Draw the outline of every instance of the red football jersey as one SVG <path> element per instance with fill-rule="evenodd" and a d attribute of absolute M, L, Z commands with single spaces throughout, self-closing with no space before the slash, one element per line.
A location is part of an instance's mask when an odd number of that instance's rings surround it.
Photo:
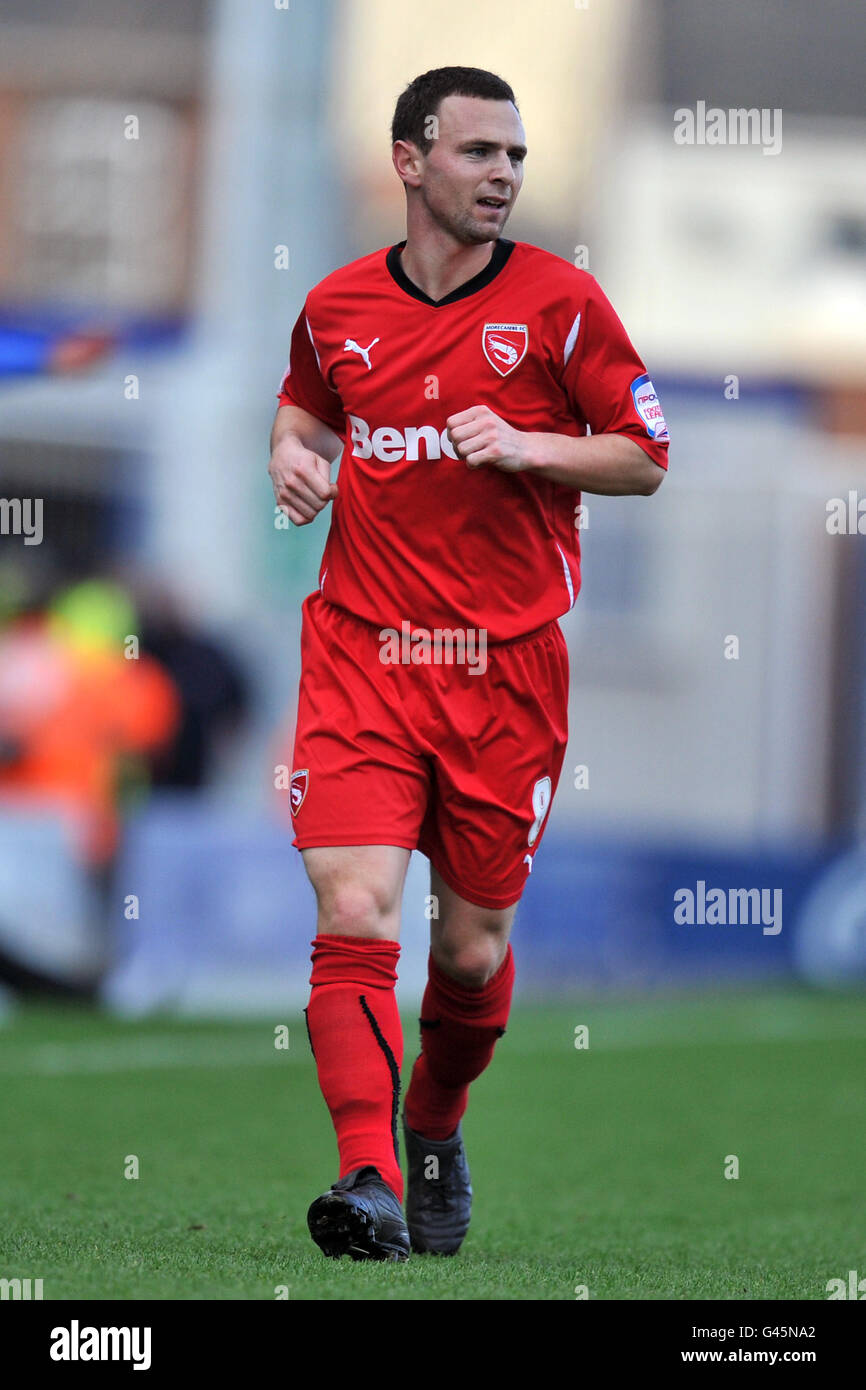
<path fill-rule="evenodd" d="M 327 424 L 344 439 L 331 522 L 320 571 L 320 589 L 325 599 L 379 626 L 486 629 L 489 641 L 509 640 L 538 628 L 570 609 L 580 586 L 580 548 L 576 521 L 580 492 L 524 472 L 507 473 L 490 466 L 469 470 L 447 439 L 446 418 L 483 403 L 518 430 L 573 435 L 621 433 L 635 440 L 660 467 L 667 468 L 668 432 L 652 382 L 615 312 L 592 275 L 533 245 L 499 239 L 486 269 L 440 301 L 433 301 L 407 278 L 399 257 L 405 242 L 379 250 L 328 275 L 310 292 L 295 326 L 279 401 L 301 407 Z"/>

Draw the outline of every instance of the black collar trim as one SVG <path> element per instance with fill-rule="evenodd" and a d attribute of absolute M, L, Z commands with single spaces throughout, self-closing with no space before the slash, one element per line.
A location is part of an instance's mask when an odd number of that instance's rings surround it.
<path fill-rule="evenodd" d="M 463 299 L 485 288 L 503 269 L 514 248 L 515 242 L 499 237 L 496 242 L 490 260 L 485 268 L 469 280 L 438 301 L 431 298 L 408 278 L 402 266 L 401 252 L 406 244 L 404 240 L 390 248 L 386 256 L 387 269 L 398 287 L 416 300 L 433 307 L 440 307 Z"/>

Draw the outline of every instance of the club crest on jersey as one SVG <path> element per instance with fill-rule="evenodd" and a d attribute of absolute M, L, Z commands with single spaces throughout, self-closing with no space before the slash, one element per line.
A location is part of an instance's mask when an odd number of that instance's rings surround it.
<path fill-rule="evenodd" d="M 293 772 L 290 781 L 290 800 L 292 815 L 296 815 L 300 809 L 306 796 L 309 785 L 309 768 Z"/>
<path fill-rule="evenodd" d="M 669 435 L 659 399 L 649 375 L 641 375 L 631 385 L 631 392 L 636 410 L 652 439 L 668 439 Z"/>
<path fill-rule="evenodd" d="M 484 354 L 490 364 L 504 378 L 517 367 L 525 356 L 528 349 L 528 328 L 526 324 L 486 323 L 483 328 L 482 343 Z"/>

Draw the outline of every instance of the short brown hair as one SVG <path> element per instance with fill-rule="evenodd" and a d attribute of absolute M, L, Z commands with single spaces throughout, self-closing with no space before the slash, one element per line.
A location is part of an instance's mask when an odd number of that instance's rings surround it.
<path fill-rule="evenodd" d="M 516 102 L 513 90 L 503 79 L 488 71 L 470 67 L 450 66 L 431 70 L 417 77 L 407 86 L 398 99 L 392 122 L 391 133 L 392 144 L 399 140 L 413 142 L 426 156 L 433 144 L 426 128 L 429 117 L 437 115 L 442 100 L 449 95 L 468 96 L 491 100 Z"/>

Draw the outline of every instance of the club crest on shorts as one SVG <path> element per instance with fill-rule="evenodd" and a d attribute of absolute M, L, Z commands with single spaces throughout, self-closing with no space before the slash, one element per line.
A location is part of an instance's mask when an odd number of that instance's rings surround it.
<path fill-rule="evenodd" d="M 290 781 L 290 797 L 291 811 L 293 816 L 300 810 L 307 793 L 309 785 L 309 768 L 293 772 Z"/>
<path fill-rule="evenodd" d="M 529 847 L 533 846 L 538 836 L 550 806 L 552 793 L 552 784 L 550 776 L 544 776 L 535 783 L 532 793 L 532 807 L 534 819 L 529 832 L 527 842 Z"/>
<path fill-rule="evenodd" d="M 484 354 L 490 364 L 501 376 L 505 377 L 516 368 L 525 356 L 528 349 L 528 327 L 524 324 L 496 323 L 486 323 L 483 328 L 482 343 Z"/>

